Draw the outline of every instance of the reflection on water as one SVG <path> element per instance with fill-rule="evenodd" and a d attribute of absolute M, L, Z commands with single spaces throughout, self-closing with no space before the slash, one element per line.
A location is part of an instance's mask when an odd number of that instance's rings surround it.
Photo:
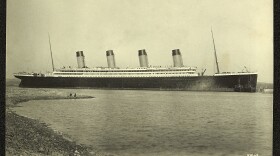
<path fill-rule="evenodd" d="M 39 119 L 49 124 L 52 128 L 71 136 L 75 140 L 79 143 L 85 144 L 93 146 L 96 150 L 109 152 L 121 155 L 245 155 L 254 153 L 260 155 L 271 155 L 272 145 L 272 95 L 255 93 L 229 93 L 162 91 L 94 90 L 73 90 L 78 94 L 85 94 L 95 96 L 95 99 L 72 100 L 60 100 L 32 101 L 22 104 L 24 106 L 13 108 L 17 113 L 29 117 Z"/>

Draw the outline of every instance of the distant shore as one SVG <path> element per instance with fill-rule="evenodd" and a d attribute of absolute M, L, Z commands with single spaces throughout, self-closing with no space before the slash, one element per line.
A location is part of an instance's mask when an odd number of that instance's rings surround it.
<path fill-rule="evenodd" d="M 17 107 L 18 103 L 26 102 L 32 100 L 40 100 L 63 99 L 78 99 L 93 98 L 95 97 L 84 95 L 76 95 L 76 97 L 71 96 L 65 91 L 53 92 L 47 89 L 34 89 L 35 91 L 30 92 L 23 88 L 13 87 L 6 87 L 6 155 L 20 155 L 24 156 L 35 155 L 74 155 L 75 152 L 81 155 L 89 156 L 98 154 L 92 149 L 94 148 L 84 145 L 78 145 L 75 141 L 67 139 L 60 133 L 53 130 L 43 123 L 38 120 L 32 119 L 25 117 L 19 115 L 12 111 L 11 107 Z"/>

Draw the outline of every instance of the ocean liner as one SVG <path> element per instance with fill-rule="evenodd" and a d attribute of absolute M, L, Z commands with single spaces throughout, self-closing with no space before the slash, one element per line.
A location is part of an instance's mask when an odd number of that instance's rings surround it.
<path fill-rule="evenodd" d="M 145 49 L 139 50 L 138 52 L 140 67 L 136 68 L 118 68 L 115 62 L 115 58 L 113 50 L 107 50 L 106 53 L 108 67 L 102 67 L 88 68 L 85 63 L 85 57 L 83 51 L 77 51 L 76 53 L 78 68 L 67 68 L 55 69 L 52 61 L 53 72 L 44 74 L 40 73 L 30 73 L 22 72 L 14 74 L 15 77 L 21 79 L 20 87 L 63 88 L 91 88 L 114 89 L 139 89 L 162 90 L 174 90 L 197 91 L 224 91 L 247 92 L 256 92 L 257 77 L 257 73 L 249 72 L 220 72 L 218 64 L 214 39 L 213 37 L 214 51 L 216 61 L 217 73 L 213 75 L 204 75 L 205 69 L 202 73 L 197 72 L 197 67 L 190 67 L 184 66 L 180 50 L 176 49 L 172 50 L 173 63 L 173 67 L 157 67 L 149 66 L 147 53 Z M 52 57 L 51 43 L 50 45 L 51 59 Z"/>

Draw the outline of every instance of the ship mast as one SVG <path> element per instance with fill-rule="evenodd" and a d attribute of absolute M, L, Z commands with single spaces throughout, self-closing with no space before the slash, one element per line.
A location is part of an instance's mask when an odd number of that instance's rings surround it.
<path fill-rule="evenodd" d="M 212 28 L 211 29 L 212 37 L 214 49 L 215 59 L 216 63 L 217 73 L 220 73 L 219 68 L 217 57 L 216 49 L 215 45 L 215 41 L 214 40 Z"/>
<path fill-rule="evenodd" d="M 51 45 L 50 36 L 48 32 L 49 41 L 50 51 L 52 63 L 52 68 L 54 72 L 54 64 L 53 60 L 52 51 Z"/>

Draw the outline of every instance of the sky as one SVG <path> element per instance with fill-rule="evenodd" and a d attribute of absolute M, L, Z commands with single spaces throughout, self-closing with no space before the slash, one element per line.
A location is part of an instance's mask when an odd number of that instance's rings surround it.
<path fill-rule="evenodd" d="M 23 71 L 30 72 L 44 72 L 52 70 L 48 36 L 49 32 L 52 48 L 55 68 L 66 66 L 77 67 L 75 51 L 84 51 L 85 59 L 87 67 L 107 66 L 106 50 L 114 50 L 117 67 L 139 67 L 138 50 L 146 49 L 150 65 L 157 66 L 169 66 L 173 64 L 172 55 L 172 49 L 180 49 L 185 66 L 196 66 L 199 72 L 206 68 L 205 74 L 212 76 L 215 72 L 215 65 L 213 44 L 211 34 L 211 28 L 213 30 L 219 65 L 221 72 L 239 72 L 243 70 L 245 65 L 250 72 L 258 72 L 258 82 L 273 82 L 273 0 L 145 0 L 30 0 L 7 0 L 7 27 L 6 78 L 12 78 L 14 73 Z"/>

